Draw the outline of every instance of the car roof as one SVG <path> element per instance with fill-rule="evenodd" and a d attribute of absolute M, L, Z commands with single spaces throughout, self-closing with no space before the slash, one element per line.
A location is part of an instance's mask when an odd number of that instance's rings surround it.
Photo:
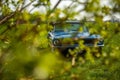
<path fill-rule="evenodd" d="M 82 22 L 78 21 L 56 21 L 58 22 L 54 22 L 50 23 L 53 25 L 58 24 L 70 24 L 68 23 L 73 24 L 82 24 Z"/>

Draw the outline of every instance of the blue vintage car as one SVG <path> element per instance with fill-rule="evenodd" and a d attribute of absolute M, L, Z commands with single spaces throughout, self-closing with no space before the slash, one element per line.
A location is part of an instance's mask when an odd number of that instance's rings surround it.
<path fill-rule="evenodd" d="M 79 22 L 81 21 L 66 21 L 64 22 L 56 22 L 52 23 L 53 29 L 48 33 L 48 37 L 50 41 L 50 46 L 53 48 L 63 49 L 70 48 L 74 48 L 80 46 L 80 41 L 83 41 L 83 43 L 85 46 L 92 47 L 98 47 L 99 49 L 103 48 L 101 47 L 104 46 L 103 40 L 101 36 L 97 34 L 90 34 L 90 33 L 87 27 L 85 26 L 81 23 Z"/>

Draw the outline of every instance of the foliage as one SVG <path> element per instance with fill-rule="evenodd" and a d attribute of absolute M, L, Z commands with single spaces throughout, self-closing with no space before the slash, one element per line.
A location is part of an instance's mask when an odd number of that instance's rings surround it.
<path fill-rule="evenodd" d="M 120 30 L 119 25 L 120 27 L 120 22 L 104 22 L 103 19 L 106 16 L 111 16 L 117 13 L 120 13 L 119 10 L 120 4 L 119 0 L 110 0 L 110 5 L 113 7 L 105 6 L 101 6 L 99 0 L 86 0 L 85 2 L 81 2 L 81 0 L 73 0 L 69 6 L 61 9 L 57 7 L 62 1 L 63 0 L 58 0 L 58 1 L 54 6 L 52 9 L 51 6 L 50 0 L 0 0 L 0 79 L 3 80 L 26 80 L 31 79 L 29 80 L 44 79 L 65 80 L 81 80 L 79 79 L 86 80 L 119 80 L 120 78 L 120 63 L 119 65 L 120 59 Z M 51 29 L 51 25 L 48 24 L 54 21 L 62 21 L 70 19 L 71 20 L 75 18 L 80 12 L 78 11 L 84 11 L 89 14 L 92 14 L 92 18 L 97 22 L 95 23 L 85 23 L 85 25 L 89 27 L 91 33 L 101 34 L 103 37 L 105 41 L 105 45 L 103 48 L 102 54 L 98 58 L 94 58 L 91 54 L 92 53 L 90 49 L 88 47 L 87 50 L 88 50 L 86 56 L 84 57 L 79 56 L 75 66 L 72 67 L 71 61 L 70 61 L 68 57 L 67 59 L 62 56 L 59 51 L 55 50 L 57 51 L 52 52 L 50 47 L 48 46 L 49 42 L 47 38 L 47 32 Z M 41 12 L 37 12 L 37 11 L 32 13 L 26 8 L 30 6 L 34 6 L 32 10 L 36 8 L 37 7 L 44 6 L 46 11 L 44 12 L 46 13 Z M 73 52 L 73 54 L 80 50 L 84 48 L 84 45 L 80 42 L 81 45 L 83 45 L 80 49 L 70 50 L 69 51 Z M 85 7 L 82 10 L 76 11 L 75 10 L 78 5 L 81 5 Z M 89 17 L 86 17 L 82 20 L 89 20 Z"/>

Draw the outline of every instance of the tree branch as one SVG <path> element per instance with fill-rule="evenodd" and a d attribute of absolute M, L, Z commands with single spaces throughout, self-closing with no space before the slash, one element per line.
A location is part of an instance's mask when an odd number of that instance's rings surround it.
<path fill-rule="evenodd" d="M 5 17 L 0 20 L 0 24 L 1 24 L 7 21 L 13 17 L 16 13 L 16 12 L 20 12 L 32 4 L 35 0 L 32 1 L 24 6 L 22 4 L 23 8 L 22 6 L 20 10 L 18 10 L 19 6 L 18 6 L 14 12 L 12 12 L 9 14 L 5 16 L 3 16 Z"/>
<path fill-rule="evenodd" d="M 48 12 L 47 16 L 48 16 L 55 10 L 62 0 L 59 0 L 55 5 L 51 11 L 49 12 Z"/>
<path fill-rule="evenodd" d="M 87 4 L 88 2 L 89 1 L 82 2 L 78 0 L 74 0 L 74 2 L 76 2 L 80 4 Z"/>
<path fill-rule="evenodd" d="M 34 2 L 36 1 L 34 0 L 30 2 L 24 6 L 19 10 L 20 12 L 29 6 Z"/>
<path fill-rule="evenodd" d="M 4 23 L 5 22 L 9 19 L 13 17 L 15 15 L 15 11 L 14 13 L 12 13 L 6 16 L 1 20 L 0 19 L 0 24 Z"/>

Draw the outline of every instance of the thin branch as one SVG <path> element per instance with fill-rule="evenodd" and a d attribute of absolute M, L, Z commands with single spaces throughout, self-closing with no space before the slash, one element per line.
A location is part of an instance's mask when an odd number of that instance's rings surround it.
<path fill-rule="evenodd" d="M 53 8 L 47 15 L 48 16 L 55 10 L 62 0 L 59 0 L 55 5 Z"/>
<path fill-rule="evenodd" d="M 30 13 L 36 8 L 34 7 L 30 9 L 29 12 Z"/>
<path fill-rule="evenodd" d="M 1 20 L 0 19 L 0 24 L 1 24 L 8 20 L 9 19 L 14 15 L 15 15 L 15 11 L 14 13 L 12 13 L 8 15 Z"/>
<path fill-rule="evenodd" d="M 23 0 L 21 7 L 23 7 L 25 3 L 25 0 Z"/>
<path fill-rule="evenodd" d="M 53 8 L 52 11 L 54 11 L 60 3 L 62 0 L 59 0 Z"/>
<path fill-rule="evenodd" d="M 78 10 L 77 12 L 80 12 L 78 13 L 85 11 L 84 7 L 83 9 Z"/>
<path fill-rule="evenodd" d="M 82 2 L 78 0 L 74 0 L 74 2 L 77 2 L 79 4 L 87 4 L 89 2 L 87 0 L 84 2 Z"/>
<path fill-rule="evenodd" d="M 7 15 L 3 18 L 0 20 L 0 24 L 1 24 L 7 21 L 11 18 L 17 13 L 15 12 L 20 12 L 32 4 L 35 0 L 31 1 L 31 2 L 27 4 L 19 10 L 18 11 L 19 6 L 17 7 L 15 11 Z"/>
<path fill-rule="evenodd" d="M 24 6 L 19 10 L 20 12 L 29 6 L 34 2 L 36 1 L 34 0 Z"/>
<path fill-rule="evenodd" d="M 74 2 L 70 2 L 72 3 L 66 8 L 68 9 L 72 6 Z"/>
<path fill-rule="evenodd" d="M 0 24 L 1 24 L 7 21 L 15 15 L 18 10 L 19 7 L 17 7 L 15 11 L 16 12 L 11 12 L 11 13 L 5 16 L 5 17 L 0 20 Z"/>

